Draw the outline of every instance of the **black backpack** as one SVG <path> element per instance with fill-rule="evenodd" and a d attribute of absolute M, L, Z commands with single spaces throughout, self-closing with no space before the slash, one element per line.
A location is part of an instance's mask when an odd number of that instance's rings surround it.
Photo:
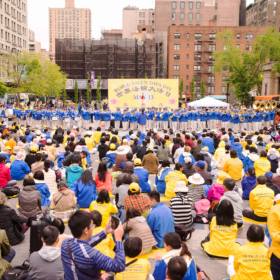
<path fill-rule="evenodd" d="M 19 187 L 9 186 L 11 187 L 6 187 L 2 188 L 2 192 L 8 197 L 11 197 L 19 194 L 20 190 L 20 188 Z"/>
<path fill-rule="evenodd" d="M 182 224 L 174 224 L 175 232 L 178 233 L 182 241 L 187 241 L 187 240 L 191 239 L 192 236 L 192 232 L 196 230 L 192 227 L 187 226 Z"/>
<path fill-rule="evenodd" d="M 30 266 L 28 261 L 25 261 L 21 266 L 17 266 L 13 267 L 10 271 L 4 273 L 1 279 L 2 280 L 24 280 L 27 278 L 28 274 L 28 270 Z"/>

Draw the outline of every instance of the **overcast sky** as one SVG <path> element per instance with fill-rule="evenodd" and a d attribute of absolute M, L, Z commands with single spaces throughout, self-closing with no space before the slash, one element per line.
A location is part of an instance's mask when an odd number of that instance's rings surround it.
<path fill-rule="evenodd" d="M 122 29 L 122 10 L 126 5 L 136 6 L 142 9 L 154 8 L 155 0 L 92 0 L 75 0 L 75 6 L 78 8 L 90 8 L 92 13 L 92 38 L 99 39 L 101 35 L 101 29 Z M 35 32 L 35 40 L 41 42 L 43 48 L 49 49 L 49 42 L 48 10 L 49 7 L 54 8 L 60 8 L 65 7 L 65 0 L 49 0 L 45 1 L 41 0 L 28 0 L 28 27 Z M 247 5 L 254 2 L 254 0 L 247 0 Z M 231 0 L 236 1 L 238 0 Z"/>

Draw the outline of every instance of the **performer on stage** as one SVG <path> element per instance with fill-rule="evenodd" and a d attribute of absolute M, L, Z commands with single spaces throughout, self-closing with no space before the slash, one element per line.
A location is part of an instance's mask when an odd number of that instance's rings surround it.
<path fill-rule="evenodd" d="M 95 126 L 96 128 L 100 127 L 101 121 L 102 113 L 100 109 L 100 107 L 97 107 L 95 112 L 92 113 L 93 117 L 94 115 L 94 120 Z"/>
<path fill-rule="evenodd" d="M 147 119 L 147 127 L 146 125 L 147 130 L 149 130 L 153 128 L 153 121 L 155 113 L 155 110 L 153 106 L 152 108 L 148 108 Z"/>
<path fill-rule="evenodd" d="M 145 113 L 145 108 L 141 108 L 141 112 L 142 113 L 138 114 L 137 122 L 139 126 L 139 130 L 143 133 L 145 133 L 146 128 L 147 116 Z"/>
<path fill-rule="evenodd" d="M 132 110 L 130 115 L 129 118 L 128 122 L 130 123 L 130 130 L 135 130 L 137 129 L 137 125 L 138 113 L 136 108 Z"/>
<path fill-rule="evenodd" d="M 123 115 L 119 107 L 118 107 L 116 111 L 117 112 L 115 112 L 111 115 L 114 117 L 115 125 L 115 129 L 120 129 L 120 125 Z"/>
<path fill-rule="evenodd" d="M 169 114 L 167 107 L 166 107 L 162 110 L 164 110 L 162 118 L 163 128 L 164 130 L 168 130 L 168 126 Z"/>

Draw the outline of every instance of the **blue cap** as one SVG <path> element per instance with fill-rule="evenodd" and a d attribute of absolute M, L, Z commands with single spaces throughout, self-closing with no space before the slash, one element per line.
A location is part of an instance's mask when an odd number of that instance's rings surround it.
<path fill-rule="evenodd" d="M 202 169 L 205 168 L 205 164 L 204 161 L 200 161 L 202 160 L 199 161 L 196 163 L 193 164 L 195 165 Z"/>
<path fill-rule="evenodd" d="M 100 107 L 97 107 L 97 110 L 100 110 Z"/>
<path fill-rule="evenodd" d="M 167 110 L 167 107 L 162 108 L 165 110 Z"/>
<path fill-rule="evenodd" d="M 269 171 L 265 173 L 265 177 L 270 180 L 273 178 L 273 173 Z"/>
<path fill-rule="evenodd" d="M 120 110 L 119 106 L 118 108 L 117 106 L 116 110 Z"/>

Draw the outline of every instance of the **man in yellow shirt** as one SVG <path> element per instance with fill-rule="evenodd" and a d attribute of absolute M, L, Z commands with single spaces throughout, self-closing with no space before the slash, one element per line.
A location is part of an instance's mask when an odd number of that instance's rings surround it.
<path fill-rule="evenodd" d="M 230 156 L 231 158 L 226 161 L 224 167 L 223 166 L 223 170 L 226 174 L 227 172 L 229 176 L 236 181 L 240 180 L 242 178 L 242 174 L 243 164 L 241 160 L 237 158 L 237 151 L 234 149 L 230 151 Z"/>
<path fill-rule="evenodd" d="M 5 148 L 7 146 L 11 148 L 11 155 L 13 152 L 13 150 L 16 145 L 16 143 L 12 134 L 9 135 L 9 139 L 5 144 Z"/>
<path fill-rule="evenodd" d="M 267 220 L 267 224 L 269 233 L 272 240 L 271 246 L 268 251 L 268 257 L 271 261 L 271 272 L 273 276 L 274 279 L 280 279 L 280 194 L 277 194 L 274 200 L 276 204 L 272 207 L 271 208 L 268 214 Z"/>
<path fill-rule="evenodd" d="M 265 176 L 259 176 L 257 179 L 257 186 L 251 191 L 249 196 L 250 208 L 245 209 L 242 213 L 244 217 L 246 217 L 255 221 L 263 222 L 267 222 L 267 217 L 271 207 L 273 206 L 274 192 L 274 191 L 267 187 L 266 188 L 266 184 L 267 180 Z"/>

